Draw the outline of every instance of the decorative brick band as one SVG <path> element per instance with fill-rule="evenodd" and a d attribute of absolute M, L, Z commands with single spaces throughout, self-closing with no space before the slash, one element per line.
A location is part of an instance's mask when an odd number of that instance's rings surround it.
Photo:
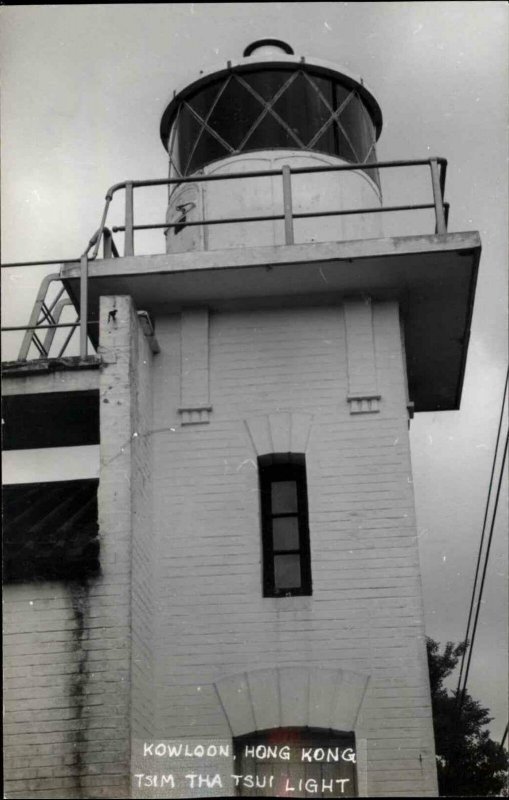
<path fill-rule="evenodd" d="M 182 415 L 181 424 L 184 425 L 204 423 L 209 423 L 209 412 L 213 410 L 211 405 L 206 407 L 188 408 L 179 408 L 178 411 Z"/>
<path fill-rule="evenodd" d="M 349 394 L 347 398 L 350 408 L 350 413 L 353 414 L 374 413 L 379 411 L 379 407 L 381 395 L 377 394 L 371 395 L 359 395 Z"/>

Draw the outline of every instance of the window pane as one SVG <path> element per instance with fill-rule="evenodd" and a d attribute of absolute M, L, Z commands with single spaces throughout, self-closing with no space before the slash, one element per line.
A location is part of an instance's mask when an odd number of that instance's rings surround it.
<path fill-rule="evenodd" d="M 271 492 L 272 514 L 287 513 L 297 512 L 297 487 L 295 481 L 279 481 L 271 483 Z"/>
<path fill-rule="evenodd" d="M 198 169 L 202 164 L 210 161 L 228 156 L 230 153 L 221 143 L 206 130 L 203 130 L 190 163 L 187 168 L 187 173 L 191 173 Z"/>
<path fill-rule="evenodd" d="M 355 157 L 357 161 L 364 161 L 372 141 L 368 138 L 369 132 L 365 126 L 363 109 L 360 99 L 355 95 L 348 103 L 340 115 L 340 122 L 355 150 Z"/>
<path fill-rule="evenodd" d="M 290 84 L 275 104 L 274 109 L 290 127 L 305 147 L 330 114 L 317 92 L 313 88 L 306 80 L 303 75 L 299 76 Z"/>
<path fill-rule="evenodd" d="M 326 131 L 315 144 L 313 149 L 322 152 L 328 152 L 327 148 L 329 147 L 331 136 L 332 135 L 334 142 L 334 151 L 336 155 L 348 161 L 355 162 L 357 161 L 357 157 L 346 138 L 336 123 L 332 123 Z"/>
<path fill-rule="evenodd" d="M 264 70 L 255 73 L 243 74 L 242 77 L 265 101 L 270 101 L 291 76 L 294 70 L 275 70 L 274 71 Z"/>
<path fill-rule="evenodd" d="M 179 161 L 178 166 L 180 170 L 185 171 L 187 167 L 191 151 L 201 130 L 201 125 L 193 114 L 184 106 L 182 106 L 180 112 L 178 126 L 179 124 Z"/>
<path fill-rule="evenodd" d="M 299 540 L 298 517 L 273 518 L 273 546 L 274 550 L 294 550 L 299 549 Z"/>
<path fill-rule="evenodd" d="M 275 586 L 276 590 L 295 589 L 301 587 L 300 555 L 276 555 L 274 558 L 274 566 Z"/>
<path fill-rule="evenodd" d="M 292 148 L 299 149 L 299 145 L 286 129 L 280 123 L 274 116 L 268 113 L 258 125 L 246 142 L 245 147 L 246 151 L 259 149 L 276 148 Z"/>
<path fill-rule="evenodd" d="M 198 92 L 186 100 L 198 114 L 203 118 L 205 118 L 209 112 L 212 105 L 215 101 L 221 88 L 224 84 L 225 80 L 220 80 L 202 88 Z"/>
<path fill-rule="evenodd" d="M 221 95 L 208 121 L 209 125 L 220 134 L 222 138 L 235 148 L 238 148 L 251 126 L 263 111 L 263 107 L 259 101 L 251 95 L 245 87 L 233 78 L 228 84 Z"/>

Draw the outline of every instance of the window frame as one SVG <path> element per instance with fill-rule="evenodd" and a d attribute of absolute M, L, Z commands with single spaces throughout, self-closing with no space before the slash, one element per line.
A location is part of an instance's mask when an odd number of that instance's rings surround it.
<path fill-rule="evenodd" d="M 263 596 L 275 598 L 294 596 L 312 596 L 311 560 L 306 467 L 304 454 L 272 454 L 258 458 L 259 490 L 261 517 L 262 559 L 263 576 L 262 574 Z M 275 581 L 275 556 L 280 555 L 296 555 L 300 556 L 300 586 L 292 588 L 277 589 Z M 298 548 L 275 550 L 273 540 L 273 519 L 295 517 L 298 521 Z M 290 481 L 296 483 L 297 503 L 297 512 L 272 512 L 272 483 Z"/>

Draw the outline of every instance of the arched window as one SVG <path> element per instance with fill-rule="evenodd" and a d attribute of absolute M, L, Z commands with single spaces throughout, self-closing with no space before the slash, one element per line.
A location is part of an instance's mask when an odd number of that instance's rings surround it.
<path fill-rule="evenodd" d="M 277 728 L 234 738 L 236 792 L 238 796 L 262 796 L 332 798 L 357 796 L 357 785 L 355 739 L 353 734 L 322 729 L 304 728 Z"/>

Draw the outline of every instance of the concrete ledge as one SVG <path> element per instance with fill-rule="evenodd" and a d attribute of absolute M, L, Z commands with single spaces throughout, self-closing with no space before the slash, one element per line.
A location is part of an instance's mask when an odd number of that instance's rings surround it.
<path fill-rule="evenodd" d="M 424 235 L 405 237 L 380 238 L 297 244 L 234 248 L 220 250 L 200 251 L 172 254 L 128 256 L 116 259 L 98 259 L 89 263 L 89 278 L 125 277 L 142 274 L 147 275 L 161 274 L 241 267 L 294 264 L 312 262 L 350 261 L 367 258 L 461 250 L 481 247 L 478 232 L 467 232 L 449 233 L 441 235 Z M 71 279 L 79 276 L 80 262 L 67 262 L 62 265 L 61 273 L 62 279 Z"/>
<path fill-rule="evenodd" d="M 446 234 L 256 247 L 241 247 L 221 250 L 97 260 L 89 264 L 89 320 L 96 320 L 100 295 L 130 294 L 137 306 L 145 308 L 154 316 L 181 311 L 186 308 L 207 306 L 212 312 L 235 308 L 337 305 L 347 298 L 369 295 L 373 301 L 398 300 L 404 318 L 410 398 L 415 404 L 416 412 L 459 409 L 481 245 L 477 231 Z M 76 261 L 63 265 L 61 274 L 64 285 L 78 308 L 80 266 Z M 91 325 L 92 342 L 95 334 Z"/>
<path fill-rule="evenodd" d="M 80 388 L 98 388 L 98 375 L 92 378 L 86 377 L 76 378 L 61 374 L 93 370 L 98 370 L 101 365 L 101 357 L 93 355 L 84 358 L 78 357 L 67 357 L 3 362 L 1 366 L 2 376 L 4 380 L 13 378 L 18 380 L 31 376 L 51 376 L 48 385 L 52 387 L 45 389 L 37 387 L 37 391 L 69 391 L 69 385 L 59 388 L 63 382 L 72 383 L 73 379 L 86 383 L 90 381 L 91 385 L 84 386 L 80 384 Z M 17 385 L 15 393 L 20 393 L 20 387 Z M 4 394 L 8 386 L 4 385 Z"/>

